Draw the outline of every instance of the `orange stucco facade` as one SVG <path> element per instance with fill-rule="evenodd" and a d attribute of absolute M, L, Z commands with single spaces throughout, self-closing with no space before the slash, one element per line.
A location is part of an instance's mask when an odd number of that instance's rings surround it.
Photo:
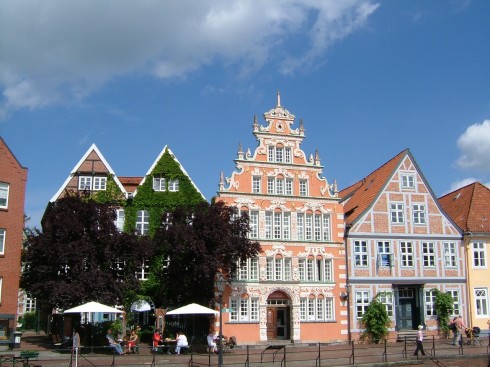
<path fill-rule="evenodd" d="M 305 137 L 302 121 L 294 128 L 295 117 L 281 105 L 279 93 L 276 107 L 263 114 L 266 124 L 262 127 L 255 118 L 252 131 L 258 142 L 257 148 L 244 151 L 240 145 L 235 162 L 236 168 L 229 178 L 221 177 L 217 200 L 235 207 L 241 212 L 247 212 L 250 218 L 250 239 L 260 242 L 262 250 L 258 257 L 241 264 L 224 295 L 223 333 L 228 336 L 235 335 L 241 344 L 266 343 L 272 340 L 289 340 L 293 342 L 322 342 L 347 340 L 347 307 L 345 293 L 346 272 L 343 239 L 344 227 L 343 208 L 339 201 L 336 183 L 330 183 L 324 176 L 318 152 L 307 156 L 300 147 Z"/>

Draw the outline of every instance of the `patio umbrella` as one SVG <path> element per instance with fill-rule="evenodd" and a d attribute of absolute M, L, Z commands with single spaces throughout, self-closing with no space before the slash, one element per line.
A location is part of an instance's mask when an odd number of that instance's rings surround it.
<path fill-rule="evenodd" d="M 170 316 L 183 315 L 192 315 L 192 320 L 193 340 L 195 335 L 195 318 L 194 320 L 195 315 L 218 315 L 219 313 L 218 311 L 205 307 L 195 303 L 192 303 L 187 305 L 168 312 L 165 314 Z"/>
<path fill-rule="evenodd" d="M 119 313 L 124 313 L 124 311 L 115 308 L 96 302 L 92 301 L 75 307 L 64 311 L 64 314 L 69 313 Z M 93 353 L 93 328 L 92 326 L 91 345 L 91 353 Z"/>

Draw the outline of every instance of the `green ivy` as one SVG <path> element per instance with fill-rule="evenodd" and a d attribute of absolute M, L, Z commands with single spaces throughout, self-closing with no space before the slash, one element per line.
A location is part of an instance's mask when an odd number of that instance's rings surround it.
<path fill-rule="evenodd" d="M 124 206 L 125 200 L 125 196 L 118 185 L 117 185 L 115 180 L 112 174 L 107 174 L 106 190 L 96 191 L 91 191 L 89 195 L 84 199 L 89 200 L 93 200 L 99 203 L 111 203 L 119 205 Z"/>
<path fill-rule="evenodd" d="M 182 170 L 180 166 L 171 154 L 166 150 L 146 179 L 144 183 L 138 187 L 137 192 L 133 199 L 127 201 L 125 209 L 125 232 L 134 232 L 138 210 L 147 210 L 150 216 L 149 223 L 149 234 L 152 236 L 161 223 L 161 216 L 164 211 L 171 210 L 179 206 L 197 205 L 195 204 L 205 201 L 202 196 L 192 183 L 188 176 Z M 179 191 L 175 192 L 164 191 L 160 192 L 153 191 L 153 177 L 165 177 L 168 184 L 168 180 L 179 180 Z"/>

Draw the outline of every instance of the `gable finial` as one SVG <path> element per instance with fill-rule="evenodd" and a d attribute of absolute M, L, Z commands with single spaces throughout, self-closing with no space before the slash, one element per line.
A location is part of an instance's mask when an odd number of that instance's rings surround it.
<path fill-rule="evenodd" d="M 253 130 L 256 131 L 257 131 L 259 127 L 257 117 L 254 113 L 254 115 Z"/>
<path fill-rule="evenodd" d="M 281 106 L 280 97 L 280 92 L 278 89 L 277 94 L 277 107 L 280 107 Z"/>
<path fill-rule="evenodd" d="M 300 132 L 304 132 L 304 127 L 303 120 L 304 119 L 300 118 L 299 129 Z"/>
<path fill-rule="evenodd" d="M 224 190 L 225 180 L 224 172 L 222 170 L 220 174 L 219 189 L 220 191 Z"/>

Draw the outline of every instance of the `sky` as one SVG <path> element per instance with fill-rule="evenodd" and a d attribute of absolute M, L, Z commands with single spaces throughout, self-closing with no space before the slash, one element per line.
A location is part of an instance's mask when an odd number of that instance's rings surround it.
<path fill-rule="evenodd" d="M 337 181 L 339 190 L 355 183 L 408 147 L 437 197 L 477 180 L 490 185 L 490 0 L 276 0 L 190 0 L 168 1 L 146 0 L 91 0 L 77 1 L 31 0 L 0 0 L 0 134 L 21 164 L 28 168 L 25 209 L 29 227 L 37 227 L 47 204 L 84 154 L 94 142 L 118 176 L 144 176 L 163 148 L 168 145 L 208 201 L 216 195 L 221 171 L 229 178 L 233 171 L 239 143 L 253 151 L 257 143 L 252 133 L 254 114 L 263 126 L 263 113 L 275 107 L 279 90 L 282 106 L 296 116 L 295 128 L 302 117 L 306 133 L 302 148 L 308 156 L 318 150 L 328 182 Z"/>

